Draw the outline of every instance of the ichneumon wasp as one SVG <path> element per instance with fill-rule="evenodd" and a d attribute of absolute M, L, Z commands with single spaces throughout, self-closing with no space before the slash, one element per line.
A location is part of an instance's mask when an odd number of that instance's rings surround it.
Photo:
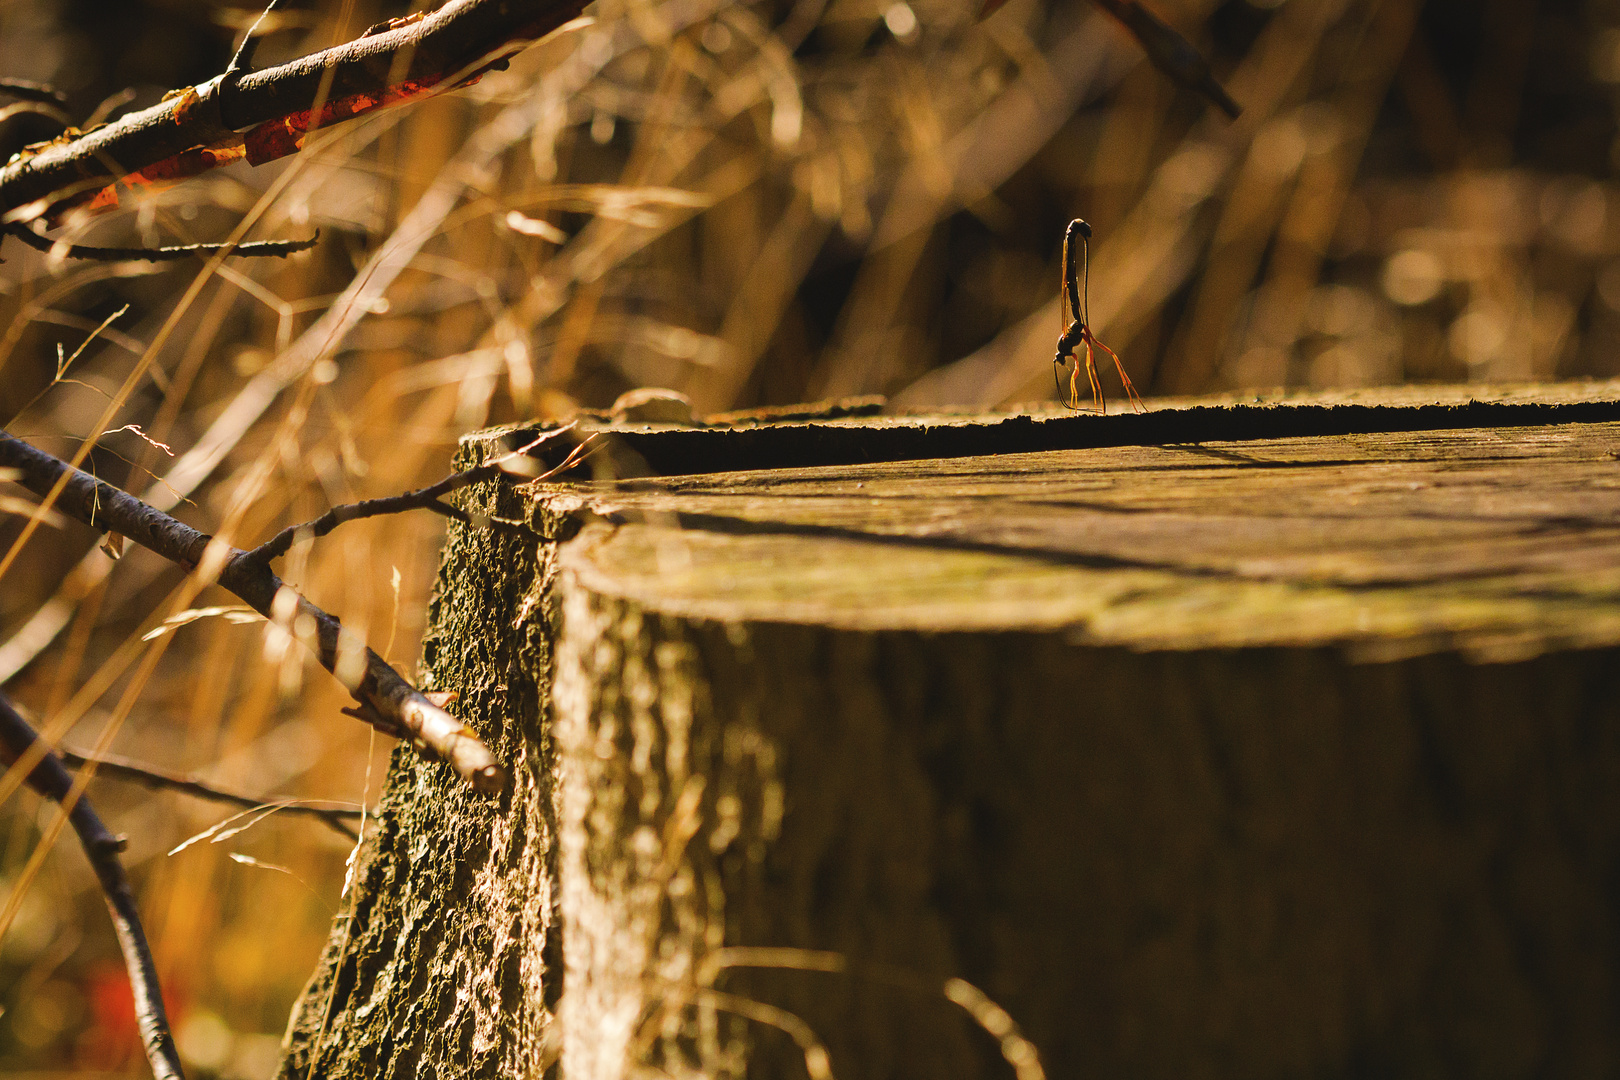
<path fill-rule="evenodd" d="M 1113 359 L 1126 394 L 1135 411 L 1144 412 L 1145 408 L 1118 355 L 1094 336 L 1089 324 L 1089 241 L 1093 230 L 1085 220 L 1076 218 L 1067 227 L 1063 244 L 1062 323 L 1064 328 L 1058 341 L 1054 365 L 1054 379 L 1060 399 L 1071 409 L 1080 410 L 1078 383 L 1081 366 L 1077 353 L 1084 346 L 1084 366 L 1097 410 L 1106 414 L 1106 398 L 1094 359 L 1094 350 L 1101 350 Z M 1070 388 L 1065 396 L 1061 376 L 1063 368 L 1070 357 L 1075 357 L 1075 366 L 1069 377 Z"/>

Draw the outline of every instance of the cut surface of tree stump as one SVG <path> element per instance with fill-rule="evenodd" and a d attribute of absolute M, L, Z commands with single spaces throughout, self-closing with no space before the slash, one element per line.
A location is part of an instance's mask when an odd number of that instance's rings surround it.
<path fill-rule="evenodd" d="M 1612 1075 L 1620 1060 L 1620 385 L 1405 392 L 1331 403 L 1193 405 L 1132 416 L 881 418 L 704 427 L 589 426 L 585 474 L 469 488 L 464 506 L 494 524 L 451 532 L 424 657 L 432 682 L 514 768 L 514 789 L 498 803 L 461 790 L 442 770 L 400 753 L 349 903 L 291 1029 L 287 1074 L 346 1075 L 538 1076 L 557 1063 L 568 1080 L 658 1075 L 887 1077 Z M 473 465 L 533 440 L 516 429 L 468 439 L 462 457 Z"/>

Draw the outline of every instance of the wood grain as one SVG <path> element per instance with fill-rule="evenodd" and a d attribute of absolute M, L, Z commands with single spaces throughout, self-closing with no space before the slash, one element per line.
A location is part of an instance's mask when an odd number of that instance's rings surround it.
<path fill-rule="evenodd" d="M 551 509 L 590 519 L 583 535 L 563 548 L 563 565 L 596 590 L 667 610 L 713 618 L 817 623 L 855 629 L 1068 630 L 1073 640 L 1147 649 L 1342 643 L 1381 656 L 1455 648 L 1497 658 L 1620 642 L 1620 420 L 1109 447 L 534 486 L 534 495 Z"/>

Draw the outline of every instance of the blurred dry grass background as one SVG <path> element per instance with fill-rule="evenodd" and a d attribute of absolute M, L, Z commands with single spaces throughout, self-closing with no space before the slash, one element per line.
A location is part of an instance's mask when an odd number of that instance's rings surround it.
<path fill-rule="evenodd" d="M 1082 0 L 1013 0 L 983 23 L 968 0 L 599 0 L 594 25 L 571 28 L 470 89 L 319 134 L 304 154 L 254 171 L 238 165 L 71 228 L 94 244 L 217 239 L 256 207 L 258 237 L 323 236 L 307 255 L 223 266 L 65 263 L 8 244 L 0 271 L 0 404 L 8 430 L 67 456 L 139 356 L 161 338 L 154 374 L 139 389 L 88 460 L 95 471 L 244 544 L 337 503 L 416 487 L 445 473 L 458 435 L 492 422 L 603 406 L 644 384 L 680 388 L 704 412 L 876 392 L 907 408 L 986 407 L 1051 398 L 1061 229 L 1075 215 L 1093 222 L 1092 320 L 1147 394 L 1448 381 L 1544 380 L 1620 374 L 1620 191 L 1615 185 L 1620 8 L 1618 0 L 1157 0 L 1153 8 L 1204 48 L 1246 113 L 1234 124 L 1159 76 L 1120 28 Z M 0 589 L 0 672 L 17 700 L 67 737 L 266 796 L 367 801 L 377 791 L 389 748 L 336 711 L 345 697 L 279 628 L 210 616 L 143 642 L 171 608 L 179 572 L 138 550 L 114 564 L 78 529 L 36 536 Z M 318 824 L 272 816 L 246 831 L 164 854 L 233 810 L 101 779 L 90 790 L 112 827 L 123 832 L 186 1055 L 197 1075 L 269 1076 L 283 1024 L 338 906 L 348 845 Z M 0 948 L 0 1071 L 144 1073 L 115 944 L 82 856 L 65 845 L 44 862 Z M 55 82 L 81 117 L 128 86 L 135 106 L 219 72 L 256 10 L 203 0 L 0 0 L 0 73 Z M 410 670 L 442 526 L 420 515 L 356 523 L 288 557 L 285 576 Z M 261 64 L 343 40 L 403 7 L 344 0 L 279 13 Z M 25 791 L 0 808 L 0 890 L 9 895 L 52 813 Z M 42 117 L 0 114 L 0 157 L 56 131 Z M 126 303 L 130 309 L 57 381 L 57 357 Z"/>

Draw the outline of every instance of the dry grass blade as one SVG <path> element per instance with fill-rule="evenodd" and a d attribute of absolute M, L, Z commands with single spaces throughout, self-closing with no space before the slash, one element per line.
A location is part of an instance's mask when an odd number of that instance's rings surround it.
<path fill-rule="evenodd" d="M 790 1036 L 798 1046 L 802 1054 L 806 1072 L 810 1080 L 834 1080 L 830 1057 L 824 1045 L 809 1025 L 800 1017 L 784 1009 L 736 995 L 712 990 L 700 989 L 694 994 L 698 1002 L 780 1030 Z"/>
<path fill-rule="evenodd" d="M 245 807 L 249 813 L 264 810 L 292 816 L 304 815 L 316 818 L 350 841 L 358 840 L 358 834 L 347 822 L 364 819 L 364 809 L 322 801 L 266 799 L 227 790 L 196 777 L 178 774 L 126 758 L 88 753 L 58 746 L 56 753 L 69 766 L 93 764 L 98 774 L 122 779 L 154 789 L 178 791 L 200 799 Z"/>
<path fill-rule="evenodd" d="M 32 520 L 36 518 L 44 525 L 59 529 L 66 525 L 66 519 L 56 512 L 45 509 L 39 505 L 17 497 L 8 495 L 0 495 L 0 512 L 24 517 Z"/>
<path fill-rule="evenodd" d="M 1045 1080 L 1045 1073 L 1034 1045 L 1024 1038 L 1009 1014 L 976 987 L 959 978 L 952 978 L 944 984 L 944 995 L 964 1010 L 988 1033 L 997 1040 L 1004 1058 L 1014 1069 L 1018 1080 Z"/>

